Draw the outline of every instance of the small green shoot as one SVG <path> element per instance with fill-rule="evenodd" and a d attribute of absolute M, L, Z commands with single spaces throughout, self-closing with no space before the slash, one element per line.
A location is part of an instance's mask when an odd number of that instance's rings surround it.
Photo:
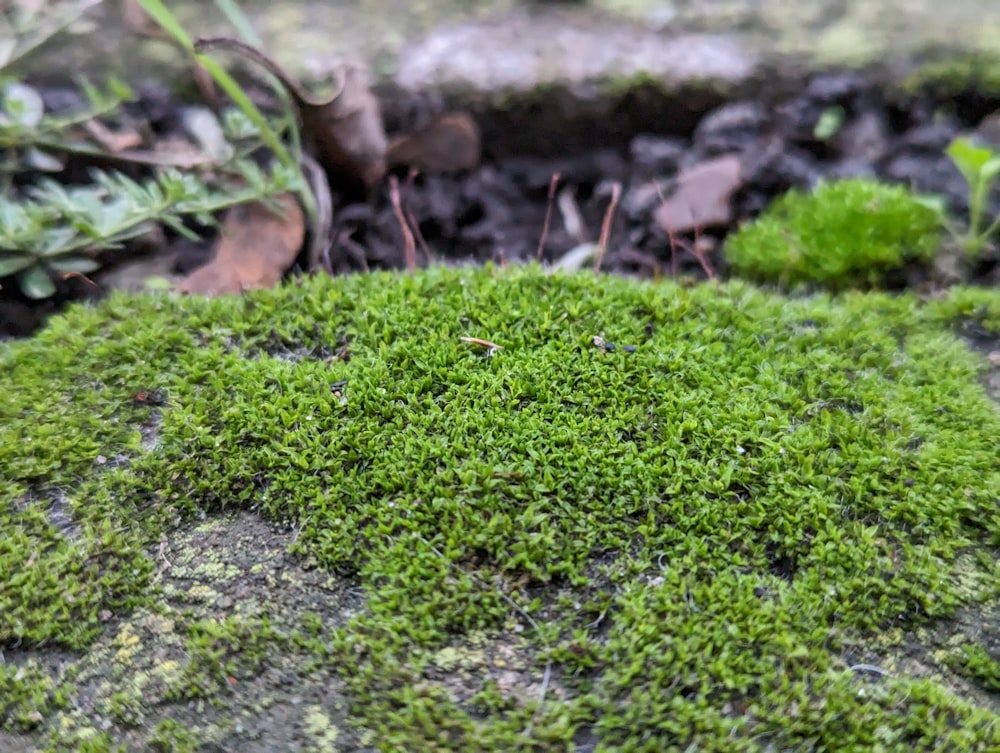
<path fill-rule="evenodd" d="M 844 108 L 838 105 L 825 108 L 821 113 L 813 129 L 813 134 L 814 138 L 820 141 L 828 141 L 836 136 L 843 126 L 846 116 Z"/>
<path fill-rule="evenodd" d="M 941 211 L 942 221 L 949 233 L 967 254 L 976 255 L 983 251 L 1000 227 L 1000 215 L 990 222 L 986 215 L 988 201 L 1000 173 L 1000 153 L 988 146 L 976 143 L 973 139 L 962 137 L 954 139 L 945 152 L 965 179 L 969 187 L 969 214 L 967 228 L 963 231 L 952 224 Z"/>

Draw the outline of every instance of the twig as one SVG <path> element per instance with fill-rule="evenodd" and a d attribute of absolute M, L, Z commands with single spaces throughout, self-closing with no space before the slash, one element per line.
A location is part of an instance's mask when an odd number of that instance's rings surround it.
<path fill-rule="evenodd" d="M 690 244 L 677 238 L 672 227 L 666 227 L 670 246 L 670 255 L 671 277 L 676 278 L 678 269 L 677 264 L 676 251 L 678 247 L 692 254 L 701 266 L 709 280 L 716 280 L 716 275 L 710 262 L 701 247 L 701 229 L 699 225 L 694 226 L 694 243 Z M 656 188 L 661 204 L 667 202 L 658 183 Z"/>
<path fill-rule="evenodd" d="M 323 168 L 310 156 L 304 153 L 301 156 L 301 166 L 309 187 L 315 197 L 316 211 L 308 252 L 308 271 L 312 273 L 322 266 L 322 262 L 325 257 L 332 274 L 332 266 L 329 255 L 332 244 L 333 206 L 330 188 Z"/>
<path fill-rule="evenodd" d="M 695 238 L 690 250 L 704 270 L 709 280 L 715 280 L 716 276 L 712 267 L 705 253 L 701 247 L 701 242 L 700 227 L 695 226 Z"/>
<path fill-rule="evenodd" d="M 432 258 L 430 250 L 423 235 L 419 225 L 413 212 L 407 209 L 406 216 L 416 240 L 417 244 L 420 248 L 428 265 L 430 265 Z"/>
<path fill-rule="evenodd" d="M 671 277 L 676 279 L 678 270 L 677 266 L 676 247 L 682 244 L 676 237 L 672 227 L 668 226 L 666 229 L 668 236 L 670 251 L 670 263 Z M 656 182 L 655 185 L 658 197 L 660 201 L 661 205 L 666 204 L 666 200 L 659 182 Z"/>
<path fill-rule="evenodd" d="M 536 261 L 541 262 L 543 258 L 543 250 L 549 230 L 555 195 L 556 188 L 561 174 L 555 171 L 551 177 L 548 191 L 546 211 L 544 217 L 543 226 L 536 253 Z"/>
<path fill-rule="evenodd" d="M 612 195 L 602 223 L 600 237 L 594 261 L 593 269 L 595 274 L 599 273 L 602 261 L 607 249 L 614 213 L 619 201 L 622 187 L 621 183 L 617 182 L 612 185 Z"/>
<path fill-rule="evenodd" d="M 407 270 L 412 273 L 416 270 L 416 253 L 414 237 L 402 208 L 398 180 L 395 175 L 389 175 L 390 197 L 394 213 L 400 225 L 404 240 L 404 257 Z"/>
<path fill-rule="evenodd" d="M 420 248 L 424 255 L 427 264 L 431 265 L 431 253 L 414 214 L 409 208 L 406 209 L 406 215 L 412 231 Z M 411 167 L 408 172 L 404 189 L 407 196 L 411 196 L 416 176 L 420 173 L 415 167 Z"/>
<path fill-rule="evenodd" d="M 464 342 L 486 348 L 492 351 L 495 350 L 502 350 L 503 347 L 490 341 L 484 339 L 473 337 L 462 336 L 458 338 Z"/>
<path fill-rule="evenodd" d="M 99 287 L 94 281 L 82 273 L 75 271 L 69 271 L 60 275 L 61 279 L 66 280 L 72 278 L 79 278 L 92 287 L 97 288 Z"/>

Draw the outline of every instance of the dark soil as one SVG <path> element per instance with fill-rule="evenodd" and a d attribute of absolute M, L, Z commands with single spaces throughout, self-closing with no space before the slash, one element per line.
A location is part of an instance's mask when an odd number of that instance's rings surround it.
<path fill-rule="evenodd" d="M 551 263 L 582 243 L 596 243 L 616 183 L 622 187 L 602 267 L 606 272 L 642 276 L 726 276 L 724 237 L 790 188 L 810 188 L 823 178 L 868 177 L 905 184 L 918 191 L 944 195 L 959 217 L 966 211 L 967 186 L 943 152 L 954 136 L 977 129 L 984 139 L 1000 146 L 1000 100 L 970 93 L 949 97 L 889 90 L 861 71 L 814 75 L 797 93 L 727 102 L 665 120 L 661 103 L 644 111 L 641 97 L 631 97 L 629 114 L 610 123 L 583 119 L 561 122 L 559 100 L 548 113 L 542 103 L 530 112 L 475 112 L 484 136 L 484 160 L 478 169 L 454 174 L 399 175 L 403 205 L 418 229 L 419 263 L 514 263 L 538 258 L 540 240 L 544 238 L 540 258 Z M 403 236 L 384 181 L 370 201 L 335 205 L 332 250 L 325 268 L 334 275 L 379 268 L 404 268 Z M 652 217 L 678 172 L 723 154 L 737 154 L 742 166 L 741 182 L 729 201 L 729 219 L 671 236 Z M 38 304 L 21 298 L 13 281 L 0 281 L 0 336 L 27 336 L 66 301 L 103 292 L 76 278 L 62 282 L 58 298 Z M 434 115 L 436 97 L 394 97 L 382 101 L 388 130 L 415 126 Z M 155 127 L 167 129 L 178 105 L 160 91 L 148 90 L 134 106 Z M 1000 282 L 1000 268 L 994 258 L 965 273 L 967 282 L 993 285 Z M 826 113 L 843 119 L 832 137 L 818 138 L 815 126 Z M 204 247 L 176 257 L 187 270 L 212 254 L 209 241 Z M 925 284 L 926 272 L 918 270 L 891 283 L 901 287 Z M 993 195 L 990 216 L 1000 213 L 1000 196 Z M 549 201 L 550 183 L 559 174 L 555 200 Z M 550 202 L 552 215 L 547 233 L 542 232 Z M 543 129 L 548 138 L 525 136 Z"/>

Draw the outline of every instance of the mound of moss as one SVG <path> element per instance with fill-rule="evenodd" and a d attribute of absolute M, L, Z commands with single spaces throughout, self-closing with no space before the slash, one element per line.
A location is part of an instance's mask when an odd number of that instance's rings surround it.
<path fill-rule="evenodd" d="M 729 237 L 725 247 L 726 258 L 736 273 L 745 278 L 788 286 L 804 283 L 817 283 L 834 290 L 882 286 L 888 273 L 912 263 L 929 260 L 940 243 L 940 223 L 936 212 L 923 204 L 905 187 L 860 178 L 820 184 L 812 193 L 792 190 L 774 202 L 757 218 Z"/>
<path fill-rule="evenodd" d="M 349 719 L 378 750 L 687 750 L 997 750 L 998 715 L 929 678 L 863 675 L 849 665 L 873 656 L 884 632 L 944 621 L 964 604 L 996 596 L 1000 539 L 1000 415 L 977 381 L 984 363 L 951 332 L 959 320 L 996 332 L 1000 303 L 997 292 L 961 290 L 932 304 L 875 294 L 787 299 L 739 283 L 689 289 L 590 276 L 547 276 L 536 270 L 433 270 L 415 275 L 316 280 L 228 300 L 114 297 L 96 308 L 75 307 L 33 339 L 0 349 L 0 645 L 87 648 L 110 618 L 155 605 L 156 542 L 203 515 L 242 508 L 295 526 L 297 551 L 364 593 L 363 609 L 343 626 L 309 620 L 274 644 L 275 653 L 293 644 L 338 676 L 350 693 Z M 59 736 L 46 722 L 78 692 L 32 668 L 31 675 L 0 674 L 15 701 L 0 705 L 3 726 Z M 258 651 L 276 632 L 267 619 L 191 632 L 217 668 L 192 691 L 164 696 L 165 712 L 193 696 L 224 703 L 227 682 L 213 640 Z M 178 724 L 163 722 L 150 732 L 159 740 Z M 110 747 L 119 730 L 101 731 Z"/>

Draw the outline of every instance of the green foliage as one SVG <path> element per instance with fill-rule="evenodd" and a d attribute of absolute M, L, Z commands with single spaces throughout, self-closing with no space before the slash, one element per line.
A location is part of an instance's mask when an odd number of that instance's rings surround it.
<path fill-rule="evenodd" d="M 968 138 L 956 138 L 949 146 L 946 153 L 961 173 L 969 188 L 968 204 L 970 214 L 964 228 L 957 227 L 948 218 L 941 201 L 935 197 L 928 197 L 927 204 L 939 212 L 941 221 L 957 244 L 969 255 L 980 254 L 990 243 L 1000 226 L 1000 216 L 990 220 L 986 214 L 988 202 L 1000 176 L 1000 153 L 986 145 L 981 145 Z"/>
<path fill-rule="evenodd" d="M 27 731 L 39 725 L 50 713 L 59 708 L 64 708 L 68 705 L 65 691 L 59 688 L 50 676 L 33 660 L 21 665 L 7 664 L 0 661 L 0 728 L 16 731 Z"/>
<path fill-rule="evenodd" d="M 384 274 L 308 282 L 227 300 L 113 296 L 98 307 L 74 307 L 33 339 L 0 348 L 0 454 L 6 461 L 0 508 L 0 584 L 27 570 L 32 579 L 0 593 L 0 643 L 85 645 L 105 608 L 124 615 L 131 604 L 150 600 L 148 555 L 179 516 L 195 519 L 220 510 L 252 510 L 295 526 L 299 552 L 363 589 L 364 598 L 348 622 L 327 626 L 307 617 L 295 646 L 317 646 L 351 694 L 351 718 L 385 750 L 566 750 L 582 738 L 621 750 L 994 750 L 1000 741 L 996 714 L 948 694 L 939 684 L 900 677 L 868 682 L 846 669 L 841 656 L 874 645 L 890 626 L 905 630 L 945 617 L 978 596 L 962 583 L 986 582 L 1000 537 L 999 415 L 978 382 L 984 364 L 949 331 L 957 315 L 995 323 L 998 291 L 952 292 L 941 302 L 878 294 L 784 298 L 739 282 L 691 289 L 582 275 L 548 276 L 536 270 L 431 270 L 408 278 Z M 220 698 L 231 670 L 252 672 L 286 640 L 261 620 L 242 616 L 197 624 L 189 633 L 176 698 Z M 492 355 L 459 341 L 465 335 L 502 344 Z M 954 571 L 959 553 L 984 572 L 960 579 Z M 155 388 L 165 397 L 157 411 L 132 398 Z M 591 338 L 601 334 L 636 351 L 596 349 Z M 524 677 L 520 692 L 510 690 L 503 666 Z M 143 451 L 139 432 L 155 433 L 156 451 Z"/>
<path fill-rule="evenodd" d="M 271 652 L 280 650 L 283 638 L 275 633 L 267 616 L 260 618 L 231 617 L 221 621 L 212 619 L 195 622 L 189 626 L 189 636 L 185 646 L 187 661 L 176 683 L 167 694 L 168 698 L 176 700 L 211 697 L 229 685 L 231 679 L 235 682 L 239 681 L 234 675 L 255 672 Z"/>
<path fill-rule="evenodd" d="M 115 112 L 134 95 L 125 83 L 111 78 L 103 89 L 81 81 L 87 106 L 69 115 L 48 114 L 36 89 L 10 76 L 0 78 L 0 184 L 5 189 L 0 197 L 0 278 L 14 276 L 24 295 L 38 299 L 54 295 L 58 278 L 97 271 L 110 258 L 101 252 L 120 249 L 126 242 L 147 234 L 155 224 L 164 224 L 191 238 L 187 219 L 210 225 L 214 214 L 230 206 L 295 190 L 311 198 L 296 161 L 281 144 L 281 134 L 296 127 L 291 116 L 272 127 L 216 64 L 210 69 L 223 80 L 242 109 L 226 113 L 221 124 L 216 124 L 223 146 L 215 158 L 185 172 L 167 165 L 154 166 L 143 178 L 134 179 L 117 172 L 92 169 L 90 183 L 66 187 L 52 180 L 37 177 L 25 188 L 15 190 L 13 176 L 62 171 L 67 159 L 104 157 L 112 162 L 119 157 L 107 153 L 82 134 L 80 124 Z M 265 173 L 249 156 L 265 143 L 279 156 L 279 164 Z M 60 3 L 49 12 L 59 12 Z"/>
<path fill-rule="evenodd" d="M 729 237 L 725 245 L 726 257 L 737 273 L 748 278 L 791 286 L 801 283 L 816 283 L 837 290 L 858 286 L 877 286 L 884 281 L 887 272 L 900 268 L 911 261 L 929 260 L 939 243 L 938 216 L 905 188 L 862 179 L 853 179 L 822 184 L 809 194 L 794 190 L 777 200 L 759 217 Z"/>
<path fill-rule="evenodd" d="M 972 679 L 986 689 L 995 692 L 1000 691 L 1000 661 L 993 657 L 981 646 L 977 644 L 963 646 L 959 654 L 950 658 L 949 664 L 963 675 Z"/>
<path fill-rule="evenodd" d="M 149 749 L 154 753 L 197 753 L 200 747 L 197 737 L 184 725 L 168 718 L 158 724 L 149 743 Z"/>
<path fill-rule="evenodd" d="M 0 38 L 0 69 L 13 64 L 30 54 L 40 46 L 64 30 L 71 28 L 80 21 L 86 11 L 103 0 L 50 0 L 39 2 L 13 0 L 0 5 L 0 25 L 5 33 Z"/>
<path fill-rule="evenodd" d="M 249 159 L 232 166 L 246 181 L 246 186 L 235 183 L 214 189 L 196 176 L 169 169 L 144 182 L 135 181 L 122 174 L 92 170 L 93 184 L 66 188 L 52 180 L 40 180 L 27 191 L 29 197 L 14 201 L 0 198 L 0 277 L 15 274 L 24 293 L 33 298 L 45 298 L 56 292 L 53 277 L 73 273 L 88 274 L 102 267 L 94 252 L 121 248 L 125 242 L 148 233 L 154 223 L 166 224 L 185 236 L 194 237 L 183 222 L 190 216 L 205 224 L 213 223 L 213 214 L 235 204 L 263 199 L 296 186 L 298 176 L 278 166 L 268 175 Z"/>
<path fill-rule="evenodd" d="M 308 217 L 314 222 L 317 215 L 316 201 L 301 170 L 300 144 L 297 131 L 292 127 L 293 150 L 289 151 L 284 145 L 279 132 L 272 127 L 240 85 L 221 65 L 210 56 L 196 52 L 195 43 L 176 18 L 161 0 L 138 0 L 140 6 L 186 51 L 193 55 L 251 123 L 256 127 L 261 139 L 290 174 L 299 176 L 298 192 Z M 220 7 L 226 15 L 246 37 L 253 33 L 249 23 L 235 4 L 216 0 Z M 287 122 L 295 123 L 295 114 L 283 91 L 279 86 L 278 91 L 285 104 L 285 117 Z"/>

